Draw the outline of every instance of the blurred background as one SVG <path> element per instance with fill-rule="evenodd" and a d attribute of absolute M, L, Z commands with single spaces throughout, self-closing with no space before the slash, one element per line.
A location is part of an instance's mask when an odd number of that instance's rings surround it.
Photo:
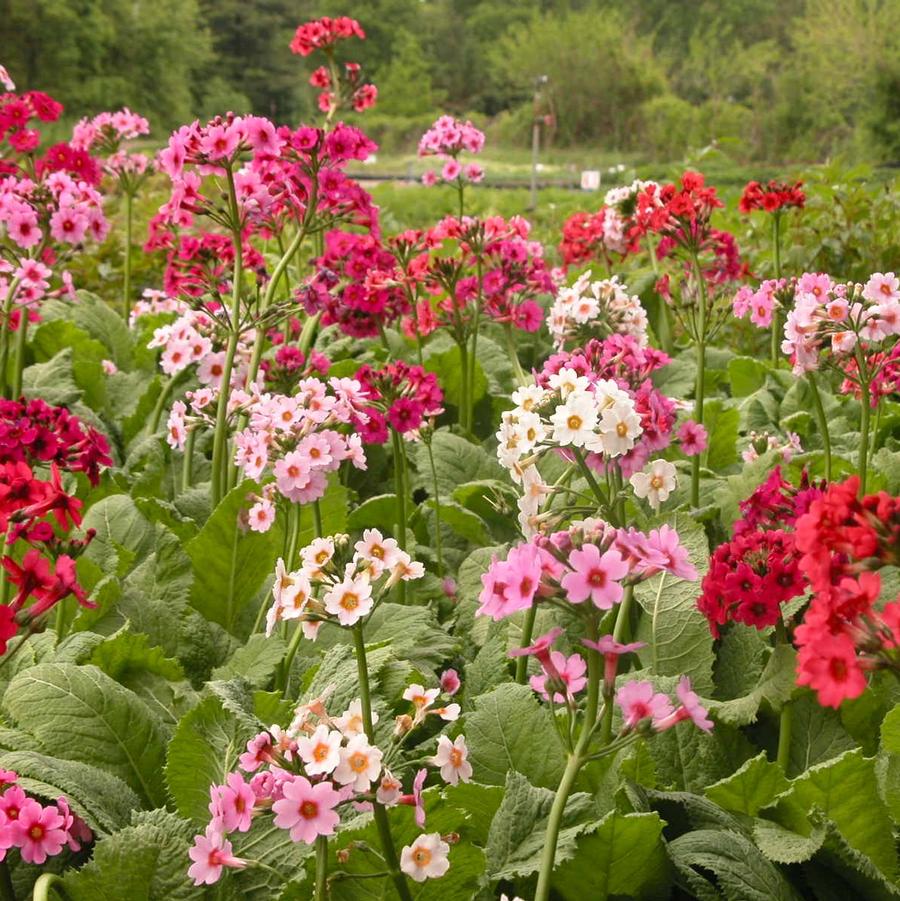
<path fill-rule="evenodd" d="M 389 155 L 414 154 L 416 139 L 440 111 L 469 116 L 488 133 L 489 147 L 515 166 L 517 150 L 528 156 L 534 115 L 542 117 L 542 141 L 552 160 L 574 169 L 624 161 L 630 165 L 679 159 L 701 148 L 714 147 L 736 162 L 810 163 L 840 155 L 849 162 L 885 163 L 900 160 L 900 0 L 403 0 L 4 0 L 0 0 L 0 58 L 21 88 L 43 89 L 64 102 L 69 123 L 83 114 L 127 105 L 150 118 L 157 138 L 180 123 L 227 110 L 260 113 L 288 123 L 317 118 L 307 80 L 314 64 L 289 52 L 289 41 L 298 23 L 324 14 L 353 16 L 363 24 L 369 40 L 344 42 L 338 50 L 363 64 L 366 78 L 379 85 L 379 105 L 365 116 L 365 128 Z M 535 80 L 543 75 L 548 81 L 535 105 Z"/>

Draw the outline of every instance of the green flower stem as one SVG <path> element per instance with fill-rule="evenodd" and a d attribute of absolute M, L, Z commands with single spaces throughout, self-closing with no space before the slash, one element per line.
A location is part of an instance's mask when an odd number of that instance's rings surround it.
<path fill-rule="evenodd" d="M 405 452 L 402 436 L 391 426 L 391 436 L 394 468 L 395 488 L 397 500 L 396 507 L 397 514 L 396 531 L 396 540 L 401 550 L 406 550 L 407 501 L 406 495 L 405 462 Z M 406 597 L 406 586 L 404 580 L 399 580 L 397 584 L 399 603 L 405 603 Z"/>
<path fill-rule="evenodd" d="M 529 380 L 520 363 L 513 333 L 512 325 L 508 322 L 505 326 L 505 334 L 508 353 L 516 381 L 519 386 L 524 386 L 528 384 Z"/>
<path fill-rule="evenodd" d="M 16 897 L 8 864 L 4 861 L 0 863 L 0 901 L 16 901 Z M 44 898 L 48 897 L 46 891 L 51 883 L 45 881 Z M 36 885 L 33 897 L 38 899 L 37 886 Z"/>
<path fill-rule="evenodd" d="M 777 750 L 777 762 L 786 774 L 789 766 L 792 725 L 792 706 L 789 700 L 782 705 L 779 720 L 779 732 Z M 790 644 L 783 620 L 780 615 L 775 627 L 776 644 Z"/>
<path fill-rule="evenodd" d="M 465 433 L 471 432 L 470 424 L 468 420 L 469 402 L 469 374 L 468 351 L 467 341 L 463 340 L 458 343 L 460 355 L 460 373 L 461 379 L 460 400 L 460 404 L 458 412 L 458 419 L 461 430 Z"/>
<path fill-rule="evenodd" d="M 694 251 L 692 257 L 698 297 L 698 317 L 695 337 L 696 363 L 696 378 L 694 419 L 698 424 L 703 425 L 705 390 L 706 339 L 707 323 L 706 319 L 707 309 L 707 297 L 705 283 L 698 256 Z M 699 507 L 700 499 L 699 493 L 700 479 L 700 455 L 694 455 L 691 464 L 691 503 L 694 508 Z"/>
<path fill-rule="evenodd" d="M 406 878 L 400 869 L 397 855 L 389 825 L 386 809 L 376 801 L 373 805 L 373 814 L 384 859 L 397 892 L 402 901 L 412 901 L 412 897 Z M 361 621 L 352 628 L 360 693 L 361 711 L 365 733 L 370 743 L 375 744 L 375 738 L 363 627 Z"/>
<path fill-rule="evenodd" d="M 182 462 L 181 491 L 184 492 L 191 487 L 192 477 L 192 466 L 194 450 L 196 439 L 196 430 L 190 430 L 187 436 L 183 453 Z"/>
<path fill-rule="evenodd" d="M 774 279 L 781 279 L 781 216 L 777 211 L 773 216 L 773 241 L 774 263 Z M 777 304 L 772 310 L 771 335 L 771 362 L 775 366 L 779 360 L 780 340 L 780 319 Z"/>
<path fill-rule="evenodd" d="M 476 275 L 478 288 L 472 328 L 472 342 L 471 353 L 467 362 L 469 369 L 467 381 L 468 391 L 466 400 L 467 406 L 467 422 L 469 432 L 473 431 L 474 425 L 474 391 L 477 361 L 477 348 L 481 314 L 481 310 L 483 302 L 483 281 L 481 256 L 478 256 L 476 267 Z"/>
<path fill-rule="evenodd" d="M 527 611 L 523 623 L 520 647 L 526 647 L 531 644 L 537 611 L 537 605 L 533 602 L 532 605 Z M 525 684 L 527 675 L 527 656 L 521 656 L 516 660 L 515 681 L 520 684 Z"/>
<path fill-rule="evenodd" d="M 439 487 L 432 445 L 432 435 L 425 442 L 427 450 L 433 485 L 436 523 L 435 541 L 439 572 L 442 577 L 445 573 L 445 568 L 443 559 L 442 544 Z"/>
<path fill-rule="evenodd" d="M 327 839 L 323 834 L 316 837 L 315 848 L 315 901 L 324 901 L 327 897 L 327 876 L 328 854 L 328 844 Z"/>
<path fill-rule="evenodd" d="M 314 342 L 319 322 L 322 314 L 320 312 L 306 319 L 303 326 L 298 344 L 300 349 L 306 358 L 307 357 Z"/>
<path fill-rule="evenodd" d="M 162 387 L 149 422 L 149 434 L 153 435 L 159 430 L 161 419 L 167 403 L 172 394 L 179 379 L 180 373 L 169 378 L 168 380 Z"/>
<path fill-rule="evenodd" d="M 9 342 L 12 334 L 11 327 L 11 318 L 13 306 L 13 298 L 20 282 L 20 278 L 14 278 L 10 285 L 4 302 L 2 326 L 0 330 L 0 396 L 6 396 L 7 384 L 7 374 L 9 354 Z"/>
<path fill-rule="evenodd" d="M 123 316 L 127 326 L 130 313 L 131 285 L 131 258 L 133 215 L 133 196 L 131 190 L 125 190 L 124 195 L 125 217 L 125 231 L 123 261 Z"/>
<path fill-rule="evenodd" d="M 230 331 L 217 404 L 212 461 L 212 476 L 211 493 L 213 510 L 224 497 L 227 471 L 227 458 L 228 436 L 227 432 L 228 404 L 231 378 L 239 335 L 241 306 L 242 258 L 242 245 L 241 234 L 238 222 L 238 209 L 233 172 L 229 164 L 226 171 L 234 228 L 233 236 L 234 252 L 233 291 L 230 321 Z"/>
<path fill-rule="evenodd" d="M 871 402 L 870 379 L 866 366 L 866 359 L 861 349 L 857 343 L 856 351 L 858 370 L 860 378 L 861 403 L 860 436 L 858 467 L 860 482 L 860 495 L 865 495 L 866 491 L 868 468 L 868 457 L 870 434 Z"/>
<path fill-rule="evenodd" d="M 21 395 L 28 328 L 28 320 L 27 309 L 23 306 L 20 311 L 19 326 L 16 332 L 13 378 L 11 390 L 11 398 L 17 398 Z"/>
<path fill-rule="evenodd" d="M 634 590 L 634 584 L 625 585 L 623 597 L 616 614 L 615 625 L 613 631 L 613 640 L 621 644 L 629 631 L 630 612 L 633 604 Z M 611 740 L 612 736 L 613 701 L 614 687 L 607 694 L 607 687 L 604 682 L 604 706 L 602 715 L 600 739 L 603 746 L 607 745 Z"/>
<path fill-rule="evenodd" d="M 809 371 L 806 376 L 811 392 L 814 412 L 822 439 L 824 452 L 824 459 L 825 477 L 827 481 L 831 481 L 832 475 L 831 446 L 828 422 L 817 385 L 814 371 Z"/>
<path fill-rule="evenodd" d="M 569 757 L 549 815 L 535 897 L 535 901 L 548 901 L 559 833 L 566 805 L 581 768 L 589 756 L 589 747 L 595 728 L 599 704 L 603 665 L 600 654 L 593 650 L 588 650 L 588 677 L 587 696 L 581 729 L 577 743 Z M 592 640 L 597 640 L 597 622 L 592 618 L 588 624 L 588 637 Z"/>
<path fill-rule="evenodd" d="M 578 465 L 600 506 L 602 507 L 608 505 L 609 500 L 600 487 L 586 462 L 583 454 L 581 450 L 576 448 L 573 451 Z"/>

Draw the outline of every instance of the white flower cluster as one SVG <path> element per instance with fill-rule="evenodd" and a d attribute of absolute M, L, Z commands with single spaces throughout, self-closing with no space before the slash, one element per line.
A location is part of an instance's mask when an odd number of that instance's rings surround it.
<path fill-rule="evenodd" d="M 569 368 L 564 368 L 549 378 L 548 387 L 527 386 L 517 389 L 512 396 L 515 408 L 503 413 L 500 427 L 497 433 L 499 462 L 509 470 L 514 481 L 522 486 L 523 493 L 519 500 L 519 522 L 525 536 L 536 533 L 535 518 L 549 490 L 536 465 L 542 453 L 554 448 L 569 449 L 613 459 L 629 452 L 642 432 L 641 420 L 630 395 L 611 380 L 592 381 Z"/>
<path fill-rule="evenodd" d="M 587 271 L 580 276 L 572 286 L 565 286 L 558 292 L 548 315 L 548 327 L 557 350 L 562 350 L 568 340 L 575 340 L 579 343 L 590 337 L 604 337 L 615 333 L 629 335 L 635 338 L 642 348 L 647 345 L 647 315 L 638 296 L 630 294 L 616 276 L 606 280 L 591 281 L 591 272 Z"/>
<path fill-rule="evenodd" d="M 636 203 L 638 195 L 642 193 L 648 188 L 659 188 L 658 183 L 651 181 L 636 180 L 630 185 L 622 186 L 610 189 L 605 195 L 604 204 L 606 208 L 603 223 L 603 240 L 605 245 L 610 251 L 623 254 L 627 252 L 628 242 L 626 231 Z"/>
<path fill-rule="evenodd" d="M 323 621 L 331 621 L 343 626 L 352 626 L 372 611 L 376 602 L 376 596 L 387 591 L 399 581 L 409 581 L 424 577 L 424 567 L 401 549 L 394 538 L 384 538 L 377 529 L 364 530 L 362 540 L 355 542 L 353 555 L 344 565 L 340 565 L 341 551 L 349 544 L 349 536 L 339 535 L 316 539 L 300 552 L 302 563 L 301 568 L 288 572 L 281 557 L 277 562 L 273 587 L 274 602 L 267 614 L 266 636 L 270 636 L 279 621 L 299 618 L 306 637 L 314 640 Z"/>

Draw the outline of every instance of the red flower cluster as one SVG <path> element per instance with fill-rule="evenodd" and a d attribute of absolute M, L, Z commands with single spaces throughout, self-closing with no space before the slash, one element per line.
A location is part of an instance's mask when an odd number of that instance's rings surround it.
<path fill-rule="evenodd" d="M 0 152 L 3 143 L 7 143 L 13 152 L 20 154 L 32 153 L 39 147 L 41 136 L 37 129 L 28 127 L 30 121 L 36 119 L 42 122 L 52 122 L 58 119 L 63 109 L 62 105 L 45 93 L 37 91 L 30 91 L 20 95 L 10 92 L 0 94 Z M 18 167 L 13 163 L 0 159 L 0 175 L 16 173 Z"/>
<path fill-rule="evenodd" d="M 50 147 L 46 152 L 37 162 L 37 170 L 39 175 L 43 176 L 50 173 L 61 171 L 66 172 L 79 181 L 83 181 L 94 186 L 100 185 L 103 173 L 101 165 L 87 150 L 74 147 L 68 143 L 62 142 Z"/>
<path fill-rule="evenodd" d="M 325 254 L 315 262 L 317 273 L 296 295 L 309 313 L 323 312 L 322 325 L 337 324 L 344 333 L 358 338 L 378 336 L 380 329 L 390 324 L 410 308 L 398 279 L 394 256 L 386 249 L 377 235 L 332 231 L 325 235 Z"/>
<path fill-rule="evenodd" d="M 360 39 L 365 39 L 365 33 L 357 20 L 345 16 L 334 18 L 328 16 L 302 24 L 297 28 L 290 45 L 291 52 L 303 56 L 308 56 L 317 50 L 330 50 L 341 40 L 356 37 Z"/>
<path fill-rule="evenodd" d="M 438 415 L 442 410 L 443 394 L 435 374 L 426 371 L 423 367 L 399 361 L 389 363 L 383 369 L 376 370 L 369 366 L 362 366 L 354 376 L 361 384 L 372 406 L 366 410 L 368 421 L 355 423 L 365 443 L 384 443 L 388 437 L 388 424 L 398 433 L 403 434 L 417 429 L 430 417 Z"/>
<path fill-rule="evenodd" d="M 799 568 L 799 558 L 793 534 L 782 530 L 768 530 L 747 532 L 718 547 L 711 557 L 709 570 L 703 580 L 697 607 L 707 617 L 713 636 L 718 638 L 721 627 L 733 620 L 760 629 L 775 625 L 781 617 L 780 604 L 805 593 L 806 581 Z"/>
<path fill-rule="evenodd" d="M 880 666 L 899 667 L 895 652 L 900 643 L 900 596 L 879 609 L 876 605 L 881 591 L 880 567 L 900 564 L 900 500 L 884 493 L 858 498 L 859 479 L 855 476 L 842 483 L 831 483 L 821 497 L 813 501 L 796 526 L 796 544 L 802 555 L 800 565 L 814 592 L 803 622 L 794 632 L 798 650 L 798 682 L 815 690 L 822 705 L 837 707 L 846 699 L 858 697 L 866 688 L 865 671 Z"/>
<path fill-rule="evenodd" d="M 559 248 L 563 263 L 567 266 L 577 266 L 590 261 L 600 254 L 609 262 L 604 241 L 604 222 L 606 211 L 605 207 L 594 213 L 578 211 L 565 221 L 562 231 L 562 238 Z"/>
<path fill-rule="evenodd" d="M 699 251 L 709 236 L 709 222 L 714 209 L 724 207 L 714 187 L 706 187 L 703 174 L 687 171 L 682 176 L 680 186 L 672 183 L 661 186 L 651 185 L 638 195 L 636 208 L 634 213 L 631 237 L 639 237 L 651 232 L 670 238 L 679 246 L 689 250 Z"/>
<path fill-rule="evenodd" d="M 871 379 L 869 386 L 871 408 L 876 408 L 882 399 L 900 391 L 900 343 L 896 343 L 886 352 L 876 351 L 862 345 Z M 859 379 L 859 369 L 857 359 L 851 356 L 846 359 L 841 367 L 846 375 L 841 385 L 841 392 L 861 399 L 862 394 Z"/>
<path fill-rule="evenodd" d="M 14 548 L 18 543 L 31 545 L 20 561 L 11 555 L 5 555 L 0 562 L 7 573 L 7 580 L 18 589 L 10 605 L 0 605 L 0 654 L 5 653 L 7 643 L 17 632 L 20 625 L 29 624 L 64 598 L 73 595 L 84 606 L 92 606 L 77 580 L 74 557 L 94 538 L 90 530 L 82 541 L 58 537 L 54 525 L 63 533 L 81 524 L 81 501 L 64 491 L 56 463 L 51 464 L 50 480 L 38 479 L 26 462 L 0 462 L 0 531 L 5 533 L 8 546 Z M 36 601 L 24 610 L 29 597 Z"/>
<path fill-rule="evenodd" d="M 788 208 L 804 208 L 806 196 L 802 190 L 803 181 L 799 181 L 791 185 L 772 181 L 765 185 L 755 181 L 750 181 L 745 187 L 739 202 L 739 210 L 743 213 L 748 213 L 755 210 L 762 210 L 773 213 Z"/>
<path fill-rule="evenodd" d="M 70 472 L 84 472 L 93 486 L 99 482 L 100 467 L 112 465 L 107 438 L 91 426 L 87 426 L 63 407 L 52 407 L 40 399 L 15 401 L 0 398 L 0 463 L 54 464 Z"/>

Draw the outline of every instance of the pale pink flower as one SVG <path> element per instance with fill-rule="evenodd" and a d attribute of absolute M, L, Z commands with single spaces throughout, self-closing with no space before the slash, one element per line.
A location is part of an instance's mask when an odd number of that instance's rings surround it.
<path fill-rule="evenodd" d="M 370 579 L 365 572 L 354 576 L 348 576 L 328 591 L 322 599 L 327 612 L 337 617 L 339 623 L 344 626 L 352 626 L 371 611 L 374 604 Z"/>
<path fill-rule="evenodd" d="M 248 513 L 249 528 L 253 531 L 259 533 L 267 532 L 275 522 L 275 507 L 273 503 L 265 498 L 260 498 L 250 509 Z"/>
<path fill-rule="evenodd" d="M 281 788 L 283 797 L 273 803 L 274 823 L 280 828 L 289 829 L 291 840 L 312 844 L 319 835 L 328 836 L 333 835 L 335 827 L 339 821 L 339 816 L 334 808 L 342 799 L 340 794 L 327 781 L 313 785 L 304 776 L 296 776 L 283 784 Z"/>
<path fill-rule="evenodd" d="M 471 764 L 467 761 L 468 751 L 464 735 L 460 735 L 452 742 L 445 734 L 438 737 L 437 752 L 429 761 L 434 765 L 440 768 L 440 773 L 443 780 L 452 785 L 456 785 L 459 781 L 466 782 L 470 781 L 473 771 Z"/>
<path fill-rule="evenodd" d="M 669 698 L 664 694 L 656 692 L 652 683 L 645 681 L 631 681 L 625 683 L 616 694 L 615 701 L 622 710 L 624 728 L 628 730 L 633 729 L 643 720 L 651 718 L 654 728 L 674 712 Z"/>
<path fill-rule="evenodd" d="M 429 878 L 441 878 L 449 868 L 449 862 L 448 857 L 450 846 L 442 840 L 439 833 L 422 834 L 413 844 L 403 847 L 401 854 L 401 870 L 416 882 L 422 882 Z"/>
<path fill-rule="evenodd" d="M 228 775 L 225 785 L 213 786 L 211 792 L 213 799 L 210 804 L 211 812 L 214 806 L 221 812 L 222 824 L 225 832 L 237 831 L 245 832 L 250 829 L 255 800 L 255 796 L 251 788 L 238 773 L 233 772 Z"/>
<path fill-rule="evenodd" d="M 354 792 L 361 793 L 369 791 L 372 782 L 377 779 L 381 771 L 382 751 L 376 747 L 370 745 L 365 735 L 357 735 L 350 739 L 345 748 L 341 749 L 341 761 L 334 771 L 333 777 L 339 784 L 351 786 Z"/>
<path fill-rule="evenodd" d="M 561 704 L 572 698 L 585 687 L 587 682 L 586 675 L 586 662 L 578 653 L 568 656 L 558 651 L 552 651 L 550 657 L 555 673 L 551 676 L 547 672 L 530 677 L 530 684 L 533 690 L 541 694 L 547 700 L 551 699 L 548 690 L 548 679 L 552 688 L 564 688 L 565 696 L 559 691 L 554 692 L 553 699 L 555 703 Z"/>
<path fill-rule="evenodd" d="M 616 549 L 610 548 L 602 554 L 595 544 L 587 544 L 582 549 L 573 551 L 569 557 L 569 564 L 573 569 L 563 577 L 561 585 L 571 603 L 581 603 L 589 598 L 598 609 L 609 610 L 622 599 L 623 589 L 619 581 L 629 573 L 628 565 Z"/>
<path fill-rule="evenodd" d="M 306 773 L 311 776 L 331 773 L 340 764 L 340 749 L 343 737 L 341 732 L 329 729 L 325 724 L 320 724 L 309 738 L 298 738 L 297 745 L 298 753 L 305 766 Z"/>

